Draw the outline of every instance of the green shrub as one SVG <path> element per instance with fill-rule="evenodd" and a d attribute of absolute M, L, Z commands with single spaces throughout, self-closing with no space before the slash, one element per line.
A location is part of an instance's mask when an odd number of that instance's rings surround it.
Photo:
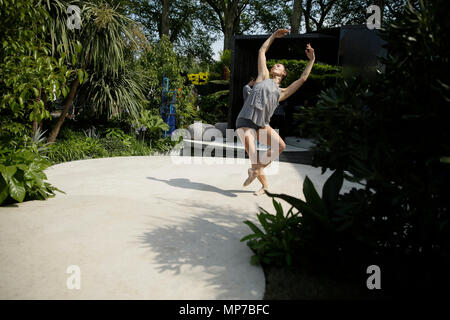
<path fill-rule="evenodd" d="M 199 99 L 199 118 L 205 123 L 211 124 L 213 125 L 218 122 L 227 122 L 228 104 L 228 93 L 223 93 L 221 94 L 213 94 L 205 96 L 201 96 Z"/>
<path fill-rule="evenodd" d="M 153 151 L 152 147 L 148 145 L 148 143 L 144 140 L 139 140 L 133 139 L 132 142 L 131 150 L 131 154 L 129 155 L 140 156 L 145 156 L 151 154 L 152 150 Z"/>
<path fill-rule="evenodd" d="M 24 141 L 10 140 L 9 145 L 0 145 L 0 204 L 4 205 L 15 202 L 21 202 L 31 200 L 44 200 L 55 195 L 54 191 L 64 192 L 51 185 L 50 183 L 46 182 L 47 178 L 44 171 L 50 164 L 47 160 L 39 155 L 37 150 L 37 146 L 31 144 L 30 139 Z"/>
<path fill-rule="evenodd" d="M 127 140 L 123 140 L 117 137 L 111 136 L 109 137 L 100 138 L 99 141 L 102 146 L 106 151 L 109 157 L 118 156 L 125 156 L 130 155 L 131 151 L 132 141 L 131 137 Z"/>
<path fill-rule="evenodd" d="M 260 212 L 257 217 L 263 229 L 258 228 L 255 224 L 248 220 L 243 223 L 247 224 L 254 233 L 243 237 L 240 241 L 247 241 L 247 245 L 253 250 L 254 254 L 251 258 L 251 263 L 254 264 L 292 265 L 292 260 L 295 255 L 296 246 L 298 246 L 299 238 L 300 217 L 298 212 L 293 213 L 293 206 L 285 216 L 281 204 L 273 200 L 273 204 L 276 210 L 276 214 L 272 215 L 264 209 L 259 206 Z"/>
<path fill-rule="evenodd" d="M 264 233 L 249 221 L 244 222 L 255 232 L 245 237 L 241 241 L 249 240 L 248 245 L 256 253 L 251 262 L 262 262 L 268 264 L 291 266 L 294 262 L 298 264 L 300 259 L 313 259 L 317 265 L 332 260 L 343 259 L 344 254 L 350 257 L 354 254 L 354 250 L 347 254 L 349 246 L 354 247 L 355 243 L 347 243 L 344 232 L 348 227 L 348 221 L 352 218 L 349 208 L 342 207 L 339 201 L 340 197 L 339 192 L 343 183 L 343 175 L 341 171 L 335 171 L 324 184 L 321 199 L 310 179 L 306 176 L 303 186 L 303 191 L 306 201 L 284 194 L 277 194 L 267 193 L 272 199 L 277 214 L 273 215 L 261 208 L 258 218 L 266 233 Z M 292 206 L 288 213 L 284 216 L 281 205 L 275 201 L 275 198 L 282 199 Z M 294 208 L 297 213 L 292 213 Z"/>
<path fill-rule="evenodd" d="M 99 140 L 88 137 L 82 136 L 82 132 L 74 137 L 64 140 L 60 140 L 52 144 L 48 149 L 45 154 L 52 162 L 56 163 L 72 161 L 84 159 L 107 157 L 108 153 Z"/>
<path fill-rule="evenodd" d="M 125 133 L 120 128 L 109 128 L 98 132 L 93 128 L 89 131 L 80 132 L 64 127 L 61 133 L 59 140 L 49 146 L 43 153 L 46 157 L 54 163 L 96 158 L 119 156 L 141 156 L 150 155 L 154 152 L 163 152 L 171 150 L 173 146 L 178 142 L 172 141 L 170 137 L 164 138 L 156 138 L 159 134 L 154 132 L 145 137 L 145 131 L 140 130 L 145 127 L 138 127 L 137 134 L 130 135 Z M 158 121 L 156 124 L 152 120 L 147 123 L 149 133 L 154 128 L 161 129 L 161 125 Z"/>
<path fill-rule="evenodd" d="M 143 54 L 139 60 L 139 65 L 150 81 L 146 84 L 146 92 L 148 92 L 147 98 L 149 99 L 149 104 L 148 108 L 159 112 L 161 104 L 162 84 L 163 75 L 170 79 L 169 90 L 177 90 L 176 119 L 176 127 L 183 127 L 192 124 L 197 115 L 197 111 L 194 105 L 194 99 L 192 91 L 193 86 L 185 83 L 186 79 L 182 74 L 181 62 L 177 57 L 173 49 L 173 45 L 167 36 L 163 36 L 161 40 L 154 44 L 151 49 Z"/>
<path fill-rule="evenodd" d="M 150 110 L 145 110 L 140 116 L 137 120 L 132 122 L 132 127 L 135 131 L 135 134 L 141 139 L 155 140 L 159 139 L 162 135 L 163 131 L 168 130 L 169 128 L 168 124 L 164 122 L 160 115 L 152 114 Z"/>
<path fill-rule="evenodd" d="M 296 80 L 299 79 L 309 61 L 306 60 L 286 60 L 288 59 L 274 60 L 267 60 L 267 64 L 269 71 L 275 63 L 281 63 L 286 67 L 287 75 L 281 83 L 282 88 L 287 86 Z M 309 79 L 321 79 L 319 76 L 327 75 L 332 78 L 336 79 L 336 78 L 341 76 L 342 68 L 338 66 L 330 65 L 317 62 L 313 66 L 310 75 Z"/>

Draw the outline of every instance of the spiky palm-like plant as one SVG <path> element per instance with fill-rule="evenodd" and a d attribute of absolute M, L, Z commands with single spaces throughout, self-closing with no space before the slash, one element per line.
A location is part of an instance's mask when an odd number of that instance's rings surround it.
<path fill-rule="evenodd" d="M 135 70 L 131 67 L 121 68 L 117 76 L 104 76 L 98 72 L 91 73 L 88 80 L 80 87 L 79 94 L 80 100 L 76 99 L 85 106 L 84 113 L 96 116 L 105 115 L 109 118 L 116 115 L 120 114 L 124 111 L 134 118 L 138 117 L 139 112 L 146 103 L 146 98 L 143 93 L 145 90 L 145 85 L 148 80 L 146 76 L 142 72 Z"/>
<path fill-rule="evenodd" d="M 124 77 L 125 60 L 124 55 L 125 50 L 128 45 L 135 42 L 135 22 L 119 12 L 108 4 L 102 1 L 97 4 L 83 1 L 73 3 L 81 8 L 82 25 L 80 30 L 68 30 L 59 22 L 54 23 L 55 30 L 59 28 L 54 35 L 57 42 L 70 43 L 69 38 L 77 39 L 83 45 L 77 56 L 76 62 L 81 69 L 87 69 L 90 73 L 95 75 L 84 79 L 83 73 L 73 79 L 69 93 L 66 98 L 62 112 L 49 137 L 50 142 L 54 142 L 80 86 L 80 82 L 87 80 L 86 85 L 91 85 L 100 92 L 96 94 L 91 90 L 92 106 L 98 105 L 100 112 L 107 110 L 111 113 L 120 103 L 130 114 L 135 115 L 139 112 L 140 104 L 135 101 L 141 97 L 138 92 L 140 88 L 131 77 Z M 56 12 L 56 19 L 67 19 L 60 10 L 64 7 L 57 7 Z M 115 92 L 111 92 L 108 83 L 112 81 Z"/>

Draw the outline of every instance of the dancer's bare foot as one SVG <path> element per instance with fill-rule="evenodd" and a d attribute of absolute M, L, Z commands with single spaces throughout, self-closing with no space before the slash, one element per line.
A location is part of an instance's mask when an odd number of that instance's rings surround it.
<path fill-rule="evenodd" d="M 265 190 L 269 191 L 268 190 L 268 188 L 266 187 L 262 187 L 262 188 L 254 192 L 255 193 L 253 194 L 257 196 L 265 194 Z"/>
<path fill-rule="evenodd" d="M 259 171 L 258 169 L 250 168 L 248 170 L 248 178 L 244 181 L 243 185 L 244 187 L 247 186 L 256 179 L 259 173 Z"/>

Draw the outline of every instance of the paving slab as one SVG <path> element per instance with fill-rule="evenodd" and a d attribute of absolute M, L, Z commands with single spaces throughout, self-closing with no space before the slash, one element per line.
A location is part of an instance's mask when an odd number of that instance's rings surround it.
<path fill-rule="evenodd" d="M 256 196 L 252 193 L 261 186 L 256 179 L 249 187 L 241 187 L 247 176 L 248 159 L 227 159 L 230 163 L 220 163 L 219 158 L 167 156 L 146 156 L 142 157 L 119 157 L 76 161 L 54 165 L 46 170 L 49 183 L 66 192 L 44 201 L 30 201 L 0 208 L 0 299 L 241 299 L 262 299 L 265 288 L 263 268 L 249 264 L 252 252 L 240 239 L 251 232 L 243 220 L 257 221 L 258 205 L 273 212 L 272 200 L 265 195 Z M 303 198 L 301 185 L 306 174 L 320 189 L 330 172 L 321 175 L 320 169 L 308 166 L 275 161 L 266 169 L 268 182 L 272 192 L 285 193 Z M 80 288 L 69 288 L 75 275 L 79 275 Z M 77 266 L 79 274 L 69 270 L 69 266 Z"/>

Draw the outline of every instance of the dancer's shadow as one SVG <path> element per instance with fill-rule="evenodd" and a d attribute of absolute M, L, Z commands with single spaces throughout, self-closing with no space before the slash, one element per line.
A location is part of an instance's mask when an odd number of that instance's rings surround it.
<path fill-rule="evenodd" d="M 188 179 L 184 178 L 178 178 L 170 179 L 166 180 L 153 177 L 147 177 L 147 179 L 163 182 L 171 186 L 176 187 L 206 191 L 219 193 L 229 197 L 237 197 L 236 193 L 252 193 L 252 191 L 240 190 L 224 190 L 214 186 L 208 184 L 197 182 L 193 182 Z"/>

